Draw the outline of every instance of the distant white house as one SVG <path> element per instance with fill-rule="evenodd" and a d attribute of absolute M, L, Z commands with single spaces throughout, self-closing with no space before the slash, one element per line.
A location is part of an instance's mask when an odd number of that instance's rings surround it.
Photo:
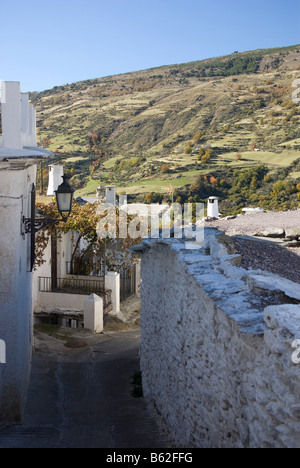
<path fill-rule="evenodd" d="M 258 213 L 265 212 L 265 210 L 259 207 L 255 208 L 245 208 L 241 210 L 246 214 L 253 214 Z"/>

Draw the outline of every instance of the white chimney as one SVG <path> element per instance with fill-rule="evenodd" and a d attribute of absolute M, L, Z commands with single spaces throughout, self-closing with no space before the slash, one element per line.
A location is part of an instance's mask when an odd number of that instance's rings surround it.
<path fill-rule="evenodd" d="M 54 196 L 55 194 L 55 190 L 57 190 L 58 186 L 62 184 L 62 177 L 64 174 L 63 165 L 50 165 L 49 168 L 49 178 L 47 196 Z"/>
<path fill-rule="evenodd" d="M 127 201 L 127 195 L 119 195 L 119 206 L 126 206 L 128 204 Z"/>
<path fill-rule="evenodd" d="M 116 187 L 114 186 L 106 186 L 106 203 L 108 203 L 114 206 L 116 206 Z"/>
<path fill-rule="evenodd" d="M 106 192 L 105 187 L 99 186 L 96 190 L 97 197 L 99 201 L 103 201 L 105 198 L 105 196 Z"/>
<path fill-rule="evenodd" d="M 219 218 L 220 215 L 218 205 L 218 198 L 216 197 L 209 197 L 208 201 L 207 214 L 208 217 L 217 218 Z"/>
<path fill-rule="evenodd" d="M 22 135 L 21 137 L 22 121 L 20 82 L 2 82 L 1 102 L 2 124 L 2 128 L 3 146 L 16 149 L 22 149 Z"/>

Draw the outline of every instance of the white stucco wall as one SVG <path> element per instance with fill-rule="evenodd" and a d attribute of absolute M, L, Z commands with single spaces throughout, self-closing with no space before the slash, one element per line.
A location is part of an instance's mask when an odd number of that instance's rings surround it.
<path fill-rule="evenodd" d="M 30 370 L 30 361 L 32 346 L 32 274 L 28 272 L 30 264 L 29 259 L 30 251 L 29 247 L 30 236 L 21 236 L 21 217 L 29 215 L 29 192 L 32 184 L 36 178 L 36 166 L 22 167 L 26 164 L 16 164 L 14 169 L 3 163 L 0 167 L 0 211 L 1 215 L 0 232 L 0 256 L 1 260 L 0 279 L 0 338 L 6 342 L 6 365 L 0 365 L 0 422 L 21 420 Z"/>
<path fill-rule="evenodd" d="M 254 291 L 259 286 L 263 298 L 273 291 L 285 291 L 287 303 L 291 297 L 300 301 L 300 286 L 278 277 L 259 271 L 254 274 L 233 266 L 238 260 L 237 256 L 228 254 L 224 244 L 217 241 L 223 237 L 209 236 L 206 240 L 206 247 L 211 249 L 210 256 L 203 250 L 197 252 L 184 250 L 185 244 L 178 241 L 161 241 L 143 243 L 141 297 L 142 301 L 141 322 L 142 333 L 141 352 L 141 365 L 145 395 L 154 403 L 176 442 L 178 447 L 300 447 L 300 365 L 292 362 L 293 344 L 300 337 L 300 305 L 288 304 L 267 307 L 264 312 L 259 305 L 260 299 Z"/>
<path fill-rule="evenodd" d="M 64 278 L 67 276 L 66 271 L 66 262 L 71 260 L 72 247 L 73 243 L 72 244 L 73 232 L 63 234 L 59 235 L 57 246 L 57 274 L 58 278 Z M 43 260 L 45 261 L 42 265 L 35 269 L 33 276 L 33 300 L 34 310 L 39 310 L 39 277 L 51 277 L 51 241 L 49 241 L 47 246 L 44 252 Z"/>
<path fill-rule="evenodd" d="M 84 312 L 84 301 L 88 296 L 74 294 L 54 293 L 40 292 L 39 296 L 36 310 L 40 312 L 45 311 L 65 311 Z"/>
<path fill-rule="evenodd" d="M 31 269 L 30 258 L 31 235 L 25 233 L 25 226 L 22 220 L 31 216 L 30 192 L 36 181 L 36 164 L 42 159 L 52 157 L 52 153 L 36 146 L 36 124 L 35 111 L 29 101 L 28 94 L 20 93 L 20 82 L 1 82 L 0 108 L 2 125 L 2 134 L 0 138 L 0 257 L 1 261 L 0 278 L 0 340 L 6 344 L 6 364 L 0 364 L 0 424 L 19 422 L 22 418 L 30 369 L 30 362 L 32 346 L 32 273 L 27 273 Z"/>

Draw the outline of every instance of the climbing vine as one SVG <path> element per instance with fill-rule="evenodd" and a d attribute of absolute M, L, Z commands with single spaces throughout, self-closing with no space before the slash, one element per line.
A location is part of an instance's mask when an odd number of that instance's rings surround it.
<path fill-rule="evenodd" d="M 124 232 L 124 228 L 128 234 L 128 226 L 134 217 L 130 216 L 120 216 L 119 208 L 115 207 L 116 232 L 114 236 L 110 235 L 109 226 L 104 227 L 107 231 L 107 237 L 99 237 L 98 225 L 101 219 L 107 216 L 107 211 L 103 210 L 99 211 L 99 205 L 95 204 L 87 203 L 82 206 L 74 202 L 72 211 L 66 223 L 62 221 L 55 225 L 50 225 L 41 230 L 37 236 L 35 250 L 36 256 L 35 269 L 45 263 L 44 253 L 52 235 L 60 239 L 62 234 L 70 232 L 74 233 L 71 262 L 80 256 L 82 260 L 84 258 L 95 256 L 103 258 L 105 254 L 106 264 L 114 264 L 121 259 L 125 262 L 128 262 L 129 256 L 128 249 L 133 245 L 141 242 L 141 237 L 133 240 L 127 233 L 127 237 L 119 238 L 120 231 Z M 37 209 L 42 216 L 46 216 L 50 218 L 59 220 L 60 216 L 55 203 L 53 202 L 47 205 L 42 203 L 37 203 Z M 84 239 L 87 247 L 81 252 L 79 252 L 80 242 Z"/>

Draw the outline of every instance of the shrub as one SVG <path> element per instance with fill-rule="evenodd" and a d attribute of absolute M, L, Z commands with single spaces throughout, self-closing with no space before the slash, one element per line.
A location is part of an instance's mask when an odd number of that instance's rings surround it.
<path fill-rule="evenodd" d="M 161 172 L 164 174 L 169 172 L 170 170 L 170 166 L 167 164 L 163 164 L 161 168 Z"/>
<path fill-rule="evenodd" d="M 153 198 L 153 193 L 148 193 L 145 198 L 146 198 L 146 202 L 150 204 L 153 203 L 154 197 Z"/>

